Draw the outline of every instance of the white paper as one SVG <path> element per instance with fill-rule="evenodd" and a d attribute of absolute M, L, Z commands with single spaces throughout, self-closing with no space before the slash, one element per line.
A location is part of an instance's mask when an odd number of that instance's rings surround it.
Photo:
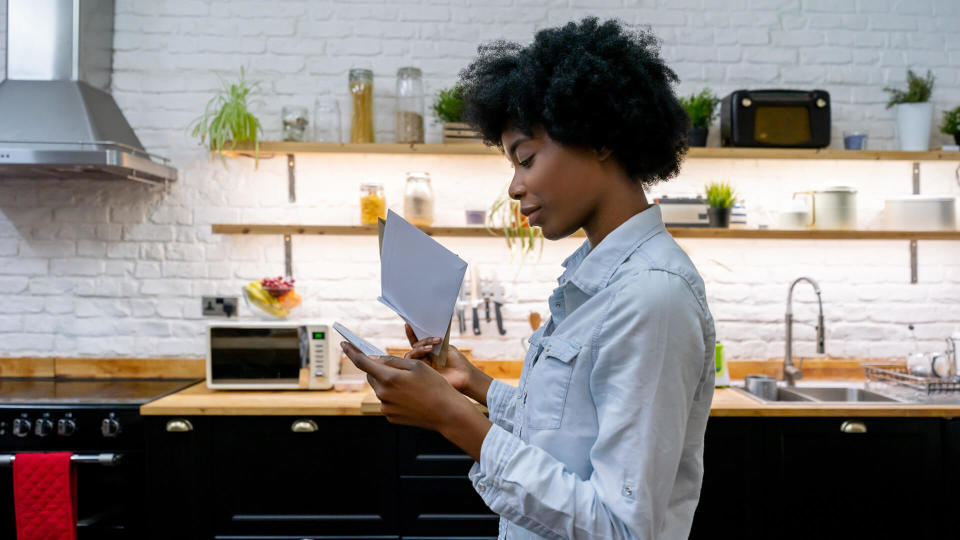
<path fill-rule="evenodd" d="M 334 329 L 338 332 L 349 342 L 362 352 L 368 356 L 386 356 L 386 353 L 355 334 L 336 321 L 333 325 Z"/>
<path fill-rule="evenodd" d="M 381 296 L 377 299 L 395 312 L 412 327 L 418 339 L 429 337 L 444 337 L 450 324 L 459 292 L 467 267 L 467 263 L 433 239 L 392 211 L 388 211 L 381 249 Z M 439 352 L 440 344 L 434 347 L 435 354 Z"/>

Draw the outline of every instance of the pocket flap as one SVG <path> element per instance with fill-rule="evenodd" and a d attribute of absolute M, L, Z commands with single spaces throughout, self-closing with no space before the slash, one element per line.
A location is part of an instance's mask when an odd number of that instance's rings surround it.
<path fill-rule="evenodd" d="M 570 363 L 577 355 L 582 347 L 579 344 L 571 340 L 556 336 L 551 336 L 544 339 L 543 344 L 543 356 L 553 358 L 564 363 Z"/>

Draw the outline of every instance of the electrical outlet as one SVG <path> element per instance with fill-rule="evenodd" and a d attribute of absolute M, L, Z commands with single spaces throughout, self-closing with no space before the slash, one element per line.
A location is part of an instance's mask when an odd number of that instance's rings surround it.
<path fill-rule="evenodd" d="M 231 318 L 237 316 L 238 297 L 212 297 L 204 296 L 202 299 L 202 312 L 203 316 Z"/>

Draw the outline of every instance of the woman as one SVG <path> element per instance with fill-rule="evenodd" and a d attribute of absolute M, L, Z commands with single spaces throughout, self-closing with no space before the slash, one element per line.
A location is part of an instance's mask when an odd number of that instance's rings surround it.
<path fill-rule="evenodd" d="M 588 240 L 563 263 L 565 270 L 549 300 L 550 318 L 531 338 L 518 388 L 490 379 L 452 347 L 448 365 L 439 374 L 421 360 L 440 338 L 419 339 L 406 327 L 413 350 L 404 358 L 368 358 L 345 342 L 345 353 L 366 373 L 389 421 L 437 430 L 477 460 L 469 474 L 478 493 L 501 517 L 499 538 L 687 538 L 701 486 L 703 437 L 713 390 L 714 328 L 699 273 L 664 227 L 658 206 L 647 203 L 643 188 L 676 175 L 685 152 L 688 121 L 671 88 L 677 77 L 659 57 L 655 39 L 648 33 L 633 33 L 615 22 L 584 21 L 538 32 L 530 46 L 500 42 L 480 48 L 479 57 L 461 74 L 467 120 L 481 131 L 487 142 L 499 146 L 516 169 L 508 194 L 521 203 L 521 211 L 553 241 L 583 229 Z M 489 419 L 461 394 L 488 406 Z"/>

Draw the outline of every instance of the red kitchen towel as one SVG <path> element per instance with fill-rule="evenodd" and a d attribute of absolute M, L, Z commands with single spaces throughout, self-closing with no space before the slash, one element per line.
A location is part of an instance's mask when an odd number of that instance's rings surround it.
<path fill-rule="evenodd" d="M 16 520 L 17 540 L 76 540 L 76 475 L 70 461 L 72 454 L 68 452 L 57 453 L 21 453 L 16 455 L 13 465 L 14 501 Z"/>

